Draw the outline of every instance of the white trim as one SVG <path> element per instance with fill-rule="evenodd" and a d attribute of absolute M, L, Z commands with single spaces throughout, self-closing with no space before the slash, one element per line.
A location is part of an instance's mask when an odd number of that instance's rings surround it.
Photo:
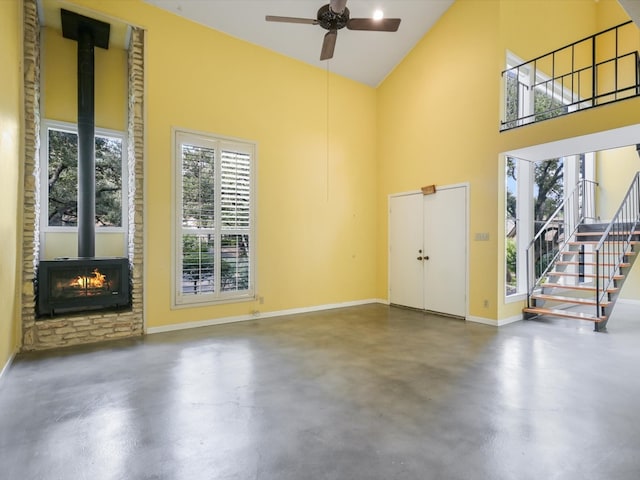
<path fill-rule="evenodd" d="M 128 224 L 129 210 L 128 187 L 129 170 L 128 165 L 128 145 L 129 139 L 126 131 L 116 130 L 95 126 L 95 136 L 117 138 L 121 140 L 121 210 L 121 226 L 96 226 L 96 236 L 105 233 L 116 233 L 122 235 L 125 248 L 128 243 Z M 50 129 L 72 133 L 77 135 L 78 131 L 77 123 L 68 122 L 45 118 L 41 120 L 40 133 L 40 156 L 39 160 L 40 174 L 40 197 L 41 207 L 47 213 L 49 200 L 48 172 L 49 138 L 48 133 Z M 47 215 L 38 215 L 38 220 L 40 239 L 40 251 L 41 257 L 46 249 L 46 240 L 47 234 L 68 233 L 78 234 L 78 226 L 49 226 Z"/>
<path fill-rule="evenodd" d="M 526 300 L 527 298 L 527 294 L 522 292 L 518 292 L 511 295 L 505 296 L 504 304 L 508 304 L 527 301 Z"/>
<path fill-rule="evenodd" d="M 470 259 L 470 224 L 470 199 L 471 195 L 470 188 L 470 182 L 462 182 L 460 183 L 452 184 L 440 186 L 436 185 L 436 195 L 438 190 L 443 190 L 459 188 L 465 188 L 465 272 L 465 318 L 469 311 L 470 269 L 469 265 Z M 397 193 L 388 194 L 386 211 L 387 209 L 387 298 L 390 299 L 390 287 L 391 255 L 389 254 L 390 236 L 391 235 L 389 222 L 390 220 L 390 202 L 392 198 L 410 195 L 423 194 L 421 190 L 415 190 Z M 387 299 L 386 304 L 390 303 Z"/>
<path fill-rule="evenodd" d="M 503 319 L 498 319 L 498 320 L 481 317 L 471 316 L 466 317 L 467 321 L 491 326 L 498 327 L 517 322 L 523 320 L 522 314 L 517 315 Z"/>
<path fill-rule="evenodd" d="M 569 88 L 564 86 L 560 77 L 552 77 L 537 69 L 535 61 L 525 61 L 507 49 L 506 58 L 506 67 L 504 72 L 516 71 L 517 75 L 517 82 L 521 83 L 525 86 L 523 107 L 518 103 L 518 119 L 514 120 L 520 125 L 524 125 L 532 123 L 536 123 L 535 114 L 535 96 L 530 94 L 536 90 L 552 98 L 554 100 L 561 103 L 571 111 L 575 111 L 580 109 L 580 104 L 585 100 L 580 96 L 576 102 L 574 99 L 574 92 Z M 506 95 L 504 79 L 505 75 L 503 73 L 502 96 L 503 109 L 506 102 Z M 541 85 L 551 82 L 552 88 L 551 94 L 547 93 L 548 89 Z M 502 119 L 504 122 L 506 114 L 505 109 Z"/>
<path fill-rule="evenodd" d="M 301 314 L 341 308 L 371 304 L 380 303 L 388 305 L 388 301 L 381 299 L 367 299 L 362 300 L 298 308 L 268 312 L 260 312 L 256 310 L 255 313 L 236 316 L 182 323 L 156 327 L 150 327 L 146 329 L 146 334 L 152 334 L 217 325 L 229 323 L 233 323 L 259 319 L 285 316 L 297 314 Z"/>
<path fill-rule="evenodd" d="M 498 321 L 493 319 L 490 319 L 482 317 L 473 316 L 469 315 L 471 316 L 467 316 L 465 320 L 469 322 L 477 323 L 496 327 L 498 326 Z"/>
<path fill-rule="evenodd" d="M 514 316 L 502 319 L 498 319 L 497 321 L 497 325 L 498 327 L 524 320 L 523 319 L 523 314 L 519 314 Z"/>
<path fill-rule="evenodd" d="M 2 381 L 12 365 L 14 360 L 17 353 L 17 351 L 14 351 L 9 357 L 6 363 L 0 372 L 0 386 L 2 385 Z"/>
<path fill-rule="evenodd" d="M 223 304 L 255 300 L 257 296 L 257 238 L 256 234 L 257 204 L 257 142 L 254 141 L 176 127 L 172 126 L 171 130 L 172 154 L 172 194 L 171 211 L 172 219 L 171 270 L 171 309 L 187 308 L 197 306 Z M 185 230 L 180 220 L 182 213 L 182 156 L 179 150 L 183 142 L 201 146 L 210 146 L 215 152 L 215 169 L 221 171 L 222 156 L 225 151 L 240 152 L 249 156 L 250 190 L 249 229 L 211 229 L 215 244 L 214 250 L 216 257 L 214 264 L 220 265 L 221 239 L 224 234 L 233 234 L 248 235 L 250 240 L 249 261 L 249 283 L 247 291 L 223 293 L 220 287 L 221 274 L 213 275 L 216 283 L 214 291 L 196 296 L 186 296 L 182 290 L 182 237 Z M 221 174 L 214 174 L 216 198 L 221 195 Z M 220 203 L 217 198 L 214 205 L 215 211 L 214 219 L 220 219 Z M 198 234 L 203 234 L 202 229 L 198 229 Z M 216 226 L 220 227 L 217 222 L 221 220 L 216 220 Z"/>

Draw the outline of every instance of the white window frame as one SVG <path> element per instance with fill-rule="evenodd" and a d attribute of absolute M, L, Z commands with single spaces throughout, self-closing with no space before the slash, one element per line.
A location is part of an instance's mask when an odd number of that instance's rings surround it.
<path fill-rule="evenodd" d="M 255 230 L 256 220 L 255 210 L 256 200 L 257 146 L 254 142 L 202 132 L 176 128 L 172 128 L 172 161 L 173 165 L 172 194 L 172 245 L 171 308 L 184 308 L 256 300 L 256 254 L 257 246 Z M 213 148 L 215 152 L 215 172 L 220 172 L 221 152 L 225 149 L 250 155 L 250 209 L 248 229 L 239 229 L 219 228 L 220 216 L 220 192 L 221 176 L 216 174 L 215 183 L 216 200 L 215 205 L 215 225 L 213 229 L 197 229 L 202 233 L 215 235 L 214 263 L 216 270 L 215 276 L 218 288 L 220 279 L 221 251 L 220 247 L 222 235 L 232 234 L 249 234 L 249 284 L 247 290 L 237 291 L 220 291 L 220 287 L 209 293 L 188 294 L 182 293 L 182 237 L 185 230 L 182 225 L 182 160 L 181 147 L 183 143 Z"/>
<path fill-rule="evenodd" d="M 77 232 L 77 226 L 49 226 L 48 221 L 49 189 L 48 177 L 49 129 L 58 130 L 78 134 L 77 124 L 46 119 L 41 122 L 40 177 L 40 190 L 41 194 L 40 203 L 41 207 L 38 213 L 39 228 L 42 235 L 41 242 L 44 242 L 44 234 L 49 233 Z M 127 137 L 126 132 L 96 127 L 95 135 L 122 139 L 121 192 L 121 226 L 96 226 L 96 233 L 128 233 L 128 158 L 127 154 L 128 150 Z"/>
<path fill-rule="evenodd" d="M 516 242 L 516 292 L 510 295 L 504 294 L 507 303 L 521 300 L 525 297 L 527 292 L 526 269 L 526 251 L 533 234 L 533 177 L 534 163 L 515 157 L 511 157 L 516 164 L 517 177 L 516 184 L 516 227 L 517 231 Z M 507 156 L 505 156 L 505 165 L 503 182 L 506 182 L 506 166 Z M 506 213 L 506 187 L 505 189 L 505 215 Z M 506 271 L 506 247 L 505 249 L 505 273 Z"/>
<path fill-rule="evenodd" d="M 517 167 L 516 198 L 516 218 L 517 238 L 516 242 L 517 254 L 516 267 L 517 291 L 510 295 L 505 294 L 505 302 L 509 303 L 524 299 L 527 293 L 526 264 L 526 250 L 533 236 L 533 222 L 534 214 L 533 210 L 534 174 L 535 163 L 514 157 L 510 157 L 516 162 Z M 579 179 L 579 166 L 576 155 L 563 157 L 564 171 L 563 180 L 565 194 L 573 190 Z M 590 152 L 585 154 L 585 165 L 584 180 L 595 181 L 595 153 Z M 591 184 L 590 198 L 595 200 L 595 186 Z M 586 266 L 585 273 L 591 273 L 591 267 Z M 506 184 L 505 186 L 505 214 L 506 212 Z M 506 248 L 505 250 L 505 273 L 506 269 Z M 506 167 L 507 156 L 505 156 L 505 171 Z M 502 180 L 506 182 L 506 177 Z"/>
<path fill-rule="evenodd" d="M 519 118 L 527 118 L 518 125 L 526 125 L 531 123 L 535 123 L 534 108 L 534 97 L 531 93 L 533 85 L 549 81 L 552 78 L 536 70 L 535 74 L 529 66 L 524 66 L 519 69 L 519 76 L 518 81 L 526 86 L 524 93 L 522 105 L 518 104 Z M 553 89 L 553 98 L 563 103 L 568 103 L 569 112 L 576 111 L 582 99 L 578 102 L 574 102 L 573 92 L 556 81 L 553 83 L 558 87 Z M 512 52 L 507 50 L 506 59 L 506 70 L 514 69 L 517 65 L 521 65 L 525 62 Z M 503 85 L 503 93 L 506 89 L 506 85 Z M 502 97 L 505 98 L 505 92 Z"/>

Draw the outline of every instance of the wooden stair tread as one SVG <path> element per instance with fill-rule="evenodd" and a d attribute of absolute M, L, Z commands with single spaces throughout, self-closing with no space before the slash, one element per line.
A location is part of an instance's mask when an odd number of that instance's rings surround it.
<path fill-rule="evenodd" d="M 596 266 L 596 262 L 587 262 L 567 261 L 558 261 L 554 263 L 557 265 L 579 265 L 592 266 Z M 619 266 L 611 263 L 600 263 L 600 266 L 607 267 L 614 267 Z M 620 264 L 619 265 L 622 269 L 628 267 L 632 264 L 625 262 Z"/>
<path fill-rule="evenodd" d="M 567 303 L 571 303 L 575 304 L 596 306 L 596 300 L 589 298 L 571 297 L 556 295 L 537 293 L 531 294 L 531 298 L 545 300 Z M 604 307 L 608 306 L 611 302 L 607 300 L 600 301 L 600 306 Z"/>
<path fill-rule="evenodd" d="M 604 230 L 602 231 L 594 231 L 588 232 L 590 231 L 578 232 L 577 231 L 576 236 L 594 236 L 598 235 L 601 236 L 604 234 Z M 640 235 L 640 231 L 621 231 L 619 232 L 610 232 L 611 235 Z"/>
<path fill-rule="evenodd" d="M 596 251 L 586 251 L 582 252 L 575 250 L 565 250 L 560 252 L 561 255 L 581 255 L 579 254 L 588 255 L 595 255 Z M 600 252 L 601 255 L 620 255 L 629 256 L 636 255 L 635 251 L 631 250 L 625 253 L 615 252 Z"/>
<path fill-rule="evenodd" d="M 555 283 L 545 283 L 540 285 L 541 288 L 560 288 L 572 290 L 595 292 L 597 288 L 583 285 L 567 285 Z M 614 287 L 606 289 L 607 293 L 614 293 L 618 291 L 618 288 Z M 600 289 L 601 292 L 604 289 Z"/>
<path fill-rule="evenodd" d="M 577 246 L 584 245 L 597 245 L 599 242 L 599 240 L 595 241 L 597 240 L 591 241 L 584 240 L 582 241 L 570 241 L 566 243 L 569 245 L 573 245 Z M 632 240 L 628 242 L 628 243 L 632 245 L 639 244 L 640 242 L 640 241 L 636 240 Z M 622 241 L 617 241 L 620 242 Z"/>
<path fill-rule="evenodd" d="M 595 274 L 584 273 L 564 272 L 558 272 L 555 271 L 547 273 L 547 277 L 555 276 L 578 277 L 592 278 L 596 278 Z M 617 274 L 612 277 L 615 280 L 620 280 L 624 279 L 624 275 Z M 600 277 L 603 278 L 608 278 L 608 275 L 601 274 Z"/>
<path fill-rule="evenodd" d="M 535 307 L 529 307 L 523 309 L 524 312 L 536 314 L 541 315 L 545 315 L 584 320 L 591 321 L 597 323 L 602 322 L 606 320 L 606 316 L 596 317 L 594 315 L 576 312 L 569 312 L 564 310 L 556 309 L 550 309 Z"/>

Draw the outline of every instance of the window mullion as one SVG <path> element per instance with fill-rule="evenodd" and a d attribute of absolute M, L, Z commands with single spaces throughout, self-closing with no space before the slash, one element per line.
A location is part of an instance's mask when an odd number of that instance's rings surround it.
<path fill-rule="evenodd" d="M 222 272 L 221 265 L 221 187 L 222 183 L 221 179 L 222 175 L 222 150 L 220 142 L 216 142 L 215 157 L 215 185 L 214 224 L 214 291 L 217 297 L 221 295 L 221 279 Z"/>
<path fill-rule="evenodd" d="M 517 260 L 518 264 L 518 290 L 525 293 L 527 282 L 526 275 L 527 269 L 526 264 L 528 260 L 527 258 L 526 251 L 530 241 L 533 237 L 534 227 L 534 208 L 533 204 L 534 164 L 524 160 L 518 159 L 518 197 L 517 201 L 518 219 L 518 256 Z"/>

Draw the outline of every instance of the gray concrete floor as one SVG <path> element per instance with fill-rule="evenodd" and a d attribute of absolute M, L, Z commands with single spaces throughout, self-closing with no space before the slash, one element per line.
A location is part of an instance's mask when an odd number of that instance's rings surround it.
<path fill-rule="evenodd" d="M 640 479 L 640 318 L 637 307 L 618 304 L 607 333 L 593 333 L 591 325 L 572 321 L 527 321 L 496 328 L 380 305 L 373 305 L 152 335 L 143 339 L 19 356 L 0 384 L 0 479 L 258 479 L 262 480 L 313 479 L 516 479 L 616 479 Z"/>

